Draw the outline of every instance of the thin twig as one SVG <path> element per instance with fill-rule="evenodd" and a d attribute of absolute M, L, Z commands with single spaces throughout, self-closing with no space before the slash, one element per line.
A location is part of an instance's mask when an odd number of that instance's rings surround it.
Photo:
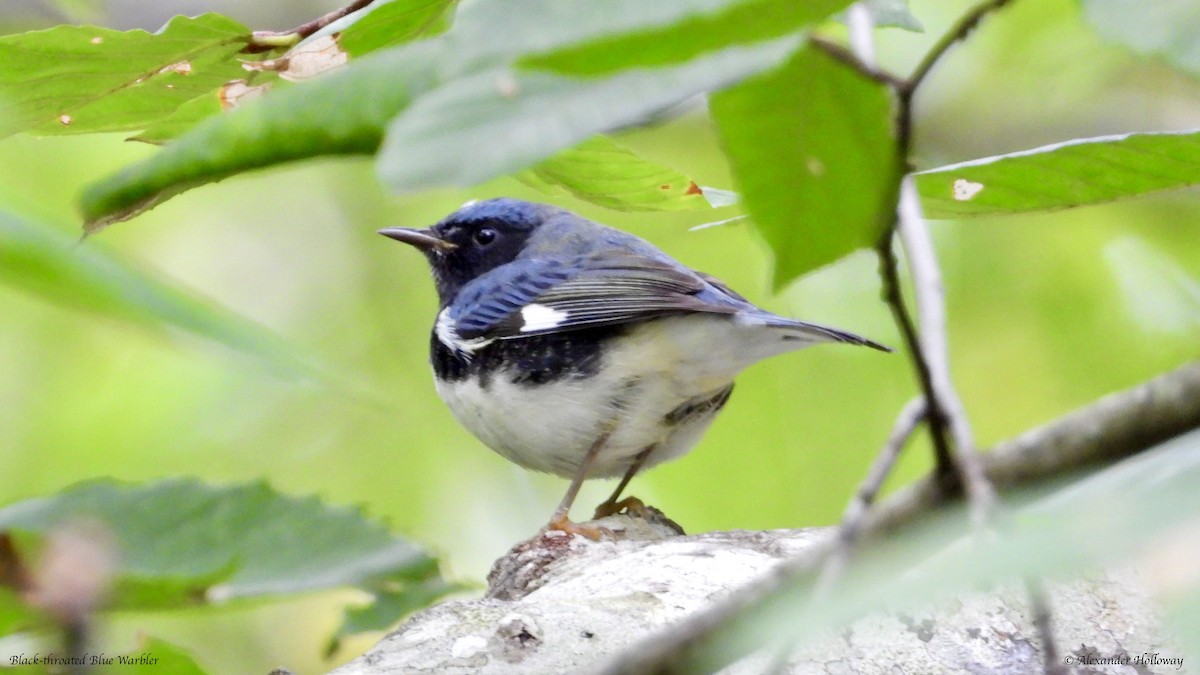
<path fill-rule="evenodd" d="M 882 283 L 882 298 L 890 310 L 909 352 L 913 357 L 913 362 L 919 384 L 928 406 L 926 417 L 935 454 L 935 475 L 942 487 L 948 490 L 953 486 L 954 464 L 946 432 L 946 415 L 935 395 L 928 364 L 920 355 L 921 345 L 914 321 L 909 313 L 902 294 L 897 258 L 893 246 L 893 236 L 890 230 L 877 244 L 876 251 L 880 261 L 879 269 Z"/>
<path fill-rule="evenodd" d="M 905 88 L 909 97 L 921 84 L 937 63 L 954 44 L 963 39 L 989 14 L 1009 4 L 1012 0 L 987 0 L 968 11 L 952 26 L 924 56 L 907 80 Z"/>
<path fill-rule="evenodd" d="M 968 417 L 951 379 L 943 286 L 938 263 L 913 179 L 909 176 L 902 180 L 898 212 L 898 232 L 908 260 L 920 319 L 920 357 L 925 361 L 933 394 L 945 416 L 945 420 L 952 438 L 959 478 L 965 489 L 976 526 L 983 526 L 988 520 L 996 501 L 994 490 L 986 478 L 976 448 Z"/>
<path fill-rule="evenodd" d="M 814 596 L 819 597 L 828 590 L 844 570 L 852 549 L 861 534 L 869 509 L 874 503 L 883 484 L 906 444 L 919 425 L 926 418 L 927 406 L 924 397 L 917 397 L 904 406 L 897 418 L 891 432 L 882 449 L 844 512 L 833 549 L 824 563 L 814 591 Z"/>
<path fill-rule="evenodd" d="M 867 78 L 898 90 L 906 84 L 906 80 L 877 67 L 871 66 L 861 60 L 853 53 L 841 45 L 819 36 L 810 36 L 809 43 L 814 47 L 821 50 L 831 57 Z"/>
<path fill-rule="evenodd" d="M 266 52 L 283 47 L 289 47 L 308 37 L 328 25 L 352 13 L 360 10 L 370 5 L 375 0 L 355 0 L 348 5 L 286 31 L 256 31 L 252 33 L 249 43 L 241 52 L 250 54 Z"/>
<path fill-rule="evenodd" d="M 944 302 L 937 262 L 920 207 L 919 199 L 911 179 L 902 179 L 898 193 L 897 214 L 893 227 L 882 235 L 876 246 L 879 257 L 884 299 L 890 307 L 910 352 L 928 407 L 927 418 L 936 459 L 937 473 L 944 488 L 956 487 L 952 481 L 955 477 L 968 494 L 977 523 L 985 522 L 994 502 L 994 491 L 989 487 L 975 456 L 974 442 L 964 408 L 956 393 L 950 376 L 945 328 Z M 922 60 L 909 78 L 897 88 L 896 136 L 899 174 L 908 174 L 913 134 L 913 98 L 919 86 L 950 47 L 968 34 L 988 14 L 1012 0 L 987 0 L 971 10 L 940 38 Z M 907 251 L 920 315 L 921 330 L 919 335 L 902 295 L 893 235 L 898 231 Z"/>
<path fill-rule="evenodd" d="M 945 479 L 947 487 L 952 486 L 955 464 L 946 430 L 948 416 L 934 386 L 934 377 L 924 353 L 924 347 L 903 296 L 898 263 L 894 248 L 894 233 L 900 226 L 901 189 L 897 184 L 895 216 L 892 224 L 880 237 L 875 248 L 879 257 L 883 299 L 890 309 L 907 347 L 919 380 L 926 406 L 925 418 L 928 423 L 935 456 L 937 474 Z M 898 184 L 910 170 L 908 158 L 911 151 L 912 125 L 911 96 L 903 93 L 912 91 L 906 81 L 897 84 L 898 103 L 895 126 L 897 148 L 893 173 Z M 855 50 L 854 58 L 870 70 L 875 68 L 872 18 L 869 9 L 860 3 L 855 3 L 847 12 L 847 21 L 850 32 L 850 41 Z"/>

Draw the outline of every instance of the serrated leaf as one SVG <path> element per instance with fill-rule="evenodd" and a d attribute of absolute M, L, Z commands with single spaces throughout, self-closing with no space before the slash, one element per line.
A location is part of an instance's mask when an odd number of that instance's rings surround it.
<path fill-rule="evenodd" d="M 534 90 L 550 98 L 573 91 L 570 101 L 555 107 L 556 123 L 532 149 L 527 138 L 511 139 L 518 153 L 502 168 L 491 163 L 479 172 L 489 174 L 519 169 L 617 124 L 641 121 L 688 92 L 702 91 L 703 85 L 722 86 L 743 75 L 772 66 L 779 57 L 763 55 L 778 46 L 764 45 L 722 52 L 720 72 L 710 73 L 686 67 L 621 74 L 640 83 L 634 87 L 613 86 L 605 95 L 646 96 L 646 102 L 623 101 L 621 114 L 597 119 L 582 98 L 601 89 L 595 81 L 586 83 L 542 74 L 508 76 L 504 67 L 523 55 L 554 50 L 566 45 L 666 24 L 693 13 L 692 0 L 612 0 L 602 5 L 587 0 L 526 0 L 518 13 L 507 2 L 473 2 L 462 8 L 450 30 L 442 35 L 374 53 L 327 77 L 278 91 L 231 113 L 207 120 L 159 154 L 97 184 L 85 193 L 82 204 L 88 232 L 127 218 L 186 189 L 252 169 L 315 156 L 375 153 L 386 125 L 417 99 L 433 98 L 422 109 L 427 112 L 455 98 L 480 104 L 479 115 L 504 115 L 504 106 L 488 96 L 511 91 L 510 81 L 526 94 L 512 102 L 525 106 Z M 678 81 L 684 70 L 694 79 L 689 87 Z M 456 161 L 473 149 L 463 143 Z M 392 173 L 392 159 L 386 162 L 380 173 Z M 661 85 L 668 85 L 670 96 L 656 91 Z M 457 121 L 472 111 L 456 111 Z M 740 60 L 741 72 L 732 65 Z"/>
<path fill-rule="evenodd" d="M 243 25 L 219 14 L 207 14 L 194 18 L 176 17 L 155 34 L 139 30 L 125 32 L 89 26 L 59 26 L 45 30 L 0 37 L 0 133 L 0 138 L 22 131 L 41 135 L 136 130 L 172 114 L 180 105 L 245 74 L 235 57 L 245 45 L 250 31 Z"/>
<path fill-rule="evenodd" d="M 787 38 L 746 48 L 731 48 L 670 68 L 629 70 L 607 78 L 580 79 L 543 72 L 525 72 L 499 68 L 454 80 L 420 97 L 391 124 L 377 160 L 377 172 L 383 182 L 395 190 L 415 190 L 444 185 L 472 185 L 525 167 L 602 131 L 646 122 L 653 114 L 694 95 L 727 86 L 777 63 L 795 47 L 796 39 Z"/>
<path fill-rule="evenodd" d="M 1056 210 L 1106 202 L 1156 191 L 1200 184 L 1200 131 L 1139 133 L 1080 139 L 928 170 L 916 174 L 916 183 L 928 218 L 947 218 Z"/>
<path fill-rule="evenodd" d="M 324 505 L 316 499 L 285 496 L 261 483 L 226 487 L 209 486 L 190 479 L 136 485 L 103 479 L 81 483 L 51 497 L 27 500 L 0 509 L 0 529 L 44 534 L 63 524 L 81 520 L 100 523 L 110 531 L 117 545 L 120 563 L 112 606 L 125 609 L 152 608 L 369 584 L 380 578 L 403 579 L 415 582 L 437 578 L 437 562 L 414 545 L 389 533 L 382 525 L 366 519 L 356 510 Z M 190 583 L 194 591 L 189 601 L 179 598 L 178 589 Z M 137 594 L 121 594 L 127 579 L 136 582 Z M 160 597 L 150 593 L 160 583 Z"/>
<path fill-rule="evenodd" d="M 659 67 L 683 62 L 702 54 L 740 44 L 751 44 L 792 34 L 835 13 L 851 3 L 847 0 L 810 0 L 806 2 L 791 0 L 704 0 L 677 7 L 680 11 L 665 21 L 661 20 L 644 28 L 525 57 L 518 62 L 519 67 L 549 70 L 563 74 L 594 75 L 640 67 Z"/>
<path fill-rule="evenodd" d="M 1200 32 L 1200 4 L 1192 0 L 1155 0 L 1151 2 L 1140 0 L 1081 0 L 1084 15 L 1102 37 L 1122 43 L 1138 53 L 1163 56 L 1176 65 L 1194 74 L 1200 74 L 1200 42 L 1195 38 Z"/>
<path fill-rule="evenodd" d="M 413 612 L 433 604 L 437 600 L 450 594 L 466 590 L 464 586 L 449 583 L 439 578 L 405 586 L 398 589 L 382 589 L 375 592 L 371 602 L 363 606 L 351 607 L 345 610 L 342 624 L 326 646 L 326 656 L 331 655 L 340 648 L 341 641 L 353 635 L 365 632 L 386 630 Z"/>
<path fill-rule="evenodd" d="M 557 187 L 581 199 L 616 210 L 637 211 L 686 210 L 712 208 L 701 188 L 691 179 L 678 171 L 645 159 L 605 136 L 594 136 L 581 144 L 555 155 L 517 176 L 526 183 L 548 192 Z"/>
<path fill-rule="evenodd" d="M 885 86 L 862 77 L 814 48 L 806 47 L 797 52 L 785 66 L 713 96 L 709 105 L 733 169 L 741 201 L 775 254 L 774 282 L 777 288 L 806 272 L 829 263 L 857 249 L 873 245 L 889 225 L 894 211 L 898 178 L 897 151 L 891 128 L 891 96 Z"/>
<path fill-rule="evenodd" d="M 36 225 L 0 210 L 0 282 L 65 307 L 115 318 L 152 328 L 170 325 L 263 359 L 287 372 L 296 372 L 300 365 L 278 338 L 254 323 L 153 275 L 89 242 L 80 242 L 46 226 Z"/>

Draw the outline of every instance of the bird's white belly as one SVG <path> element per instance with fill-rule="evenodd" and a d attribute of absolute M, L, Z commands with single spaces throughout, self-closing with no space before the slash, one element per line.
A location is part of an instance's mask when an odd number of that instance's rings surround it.
<path fill-rule="evenodd" d="M 607 350 L 596 373 L 588 377 L 570 376 L 535 386 L 514 383 L 510 373 L 496 372 L 485 388 L 474 378 L 438 383 L 438 392 L 462 425 L 499 454 L 526 468 L 570 477 L 576 474 L 588 450 L 606 431 L 610 434 L 588 473 L 589 477 L 611 477 L 623 474 L 640 451 L 655 444 L 646 467 L 683 455 L 697 442 L 721 406 L 691 414 L 681 421 L 667 418 L 689 402 L 701 403 L 722 393 L 741 369 L 763 357 L 757 345 L 745 343 L 746 328 L 724 317 L 688 316 L 640 323 Z M 782 346 L 772 345 L 772 351 L 786 351 Z"/>

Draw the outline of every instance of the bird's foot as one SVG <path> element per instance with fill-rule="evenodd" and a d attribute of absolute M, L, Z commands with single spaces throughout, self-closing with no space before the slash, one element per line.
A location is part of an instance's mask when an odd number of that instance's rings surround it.
<path fill-rule="evenodd" d="M 618 514 L 624 511 L 632 515 L 645 519 L 650 513 L 649 508 L 639 499 L 635 497 L 628 497 L 615 502 L 607 500 L 596 507 L 594 512 L 593 519 L 599 519 Z"/>
<path fill-rule="evenodd" d="M 579 524 L 572 521 L 565 515 L 556 515 L 548 524 L 545 529 L 548 531 L 560 531 L 575 535 L 583 536 L 594 541 L 599 541 L 602 537 L 606 536 L 610 537 L 614 535 L 613 531 L 607 528 L 596 526 Z"/>

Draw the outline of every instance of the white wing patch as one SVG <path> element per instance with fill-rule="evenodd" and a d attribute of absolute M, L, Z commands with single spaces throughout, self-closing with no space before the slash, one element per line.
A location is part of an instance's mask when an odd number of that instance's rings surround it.
<path fill-rule="evenodd" d="M 435 334 L 439 341 L 447 347 L 468 357 L 475 351 L 494 341 L 490 338 L 477 338 L 465 340 L 460 337 L 455 329 L 455 320 L 449 314 L 448 306 L 439 313 L 435 326 Z"/>
<path fill-rule="evenodd" d="M 560 310 L 544 305 L 534 303 L 525 306 L 520 310 L 523 322 L 520 332 L 531 332 L 552 329 L 562 324 L 568 318 L 568 312 Z"/>

